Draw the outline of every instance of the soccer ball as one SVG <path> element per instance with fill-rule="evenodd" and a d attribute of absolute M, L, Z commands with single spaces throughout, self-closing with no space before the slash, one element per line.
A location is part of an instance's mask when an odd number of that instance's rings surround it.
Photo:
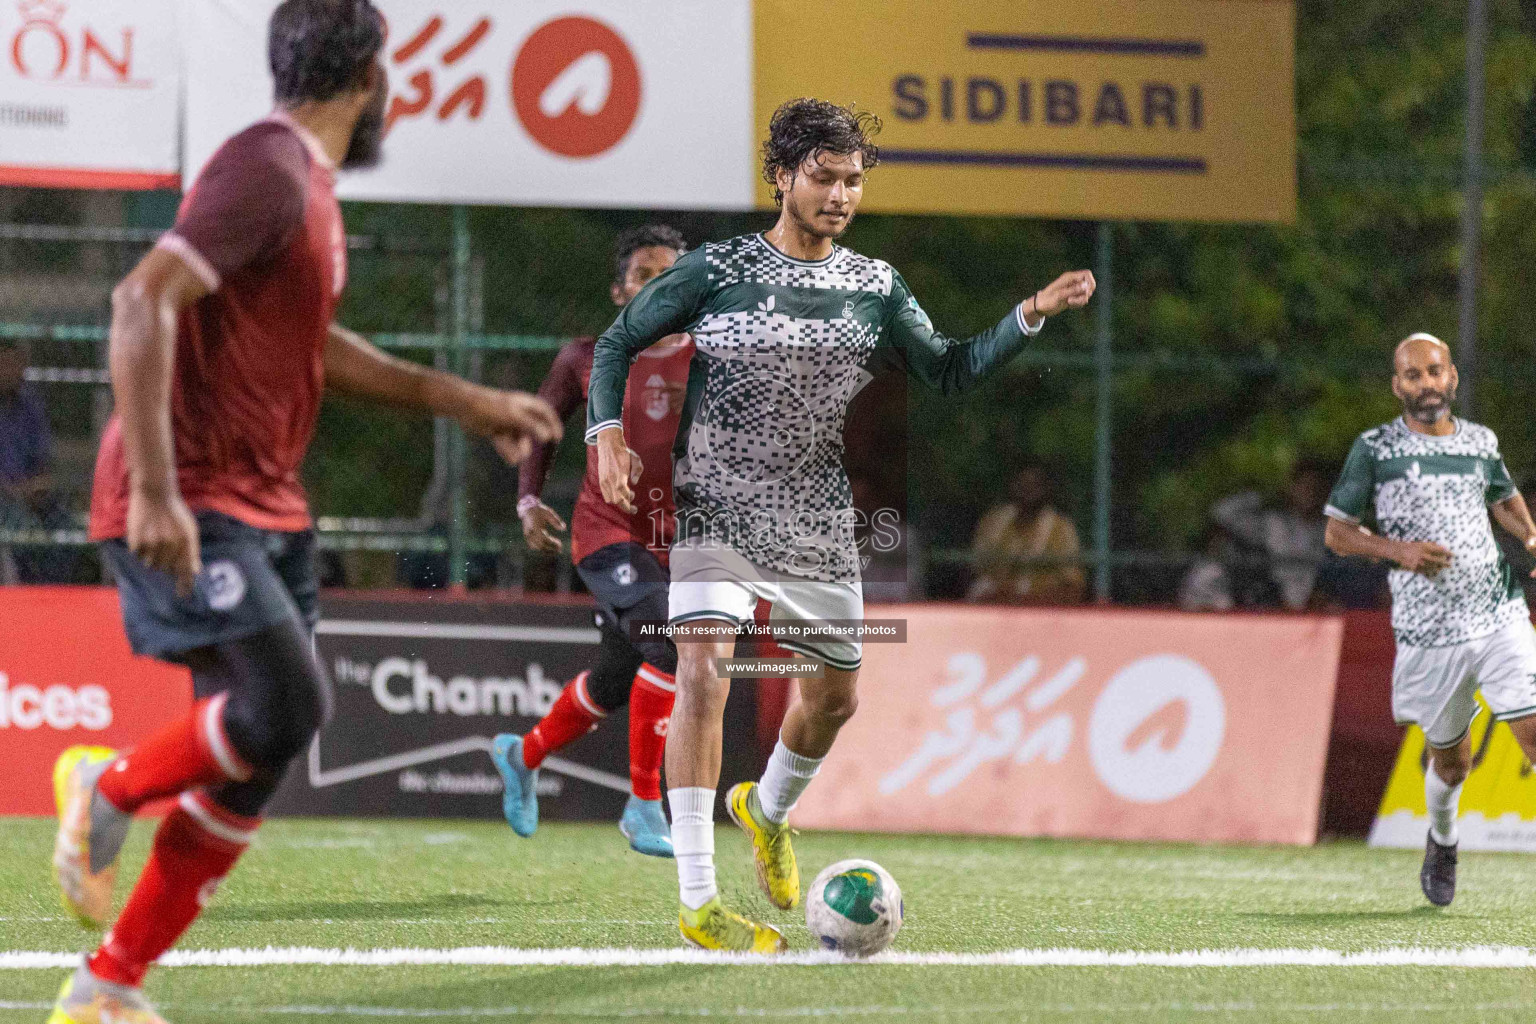
<path fill-rule="evenodd" d="M 893 877 L 881 866 L 869 860 L 850 859 L 835 863 L 821 871 L 810 887 L 806 908 L 807 928 L 821 947 L 855 957 L 871 957 L 890 945 L 902 924 L 904 908 L 901 891 Z"/>

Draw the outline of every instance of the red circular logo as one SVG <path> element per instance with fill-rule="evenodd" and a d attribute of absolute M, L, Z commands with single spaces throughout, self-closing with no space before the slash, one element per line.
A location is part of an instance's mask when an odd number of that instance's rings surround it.
<path fill-rule="evenodd" d="M 638 113 L 641 94 L 640 71 L 627 43 L 611 27 L 587 17 L 571 16 L 549 21 L 531 34 L 514 59 L 510 78 L 513 107 L 529 134 L 544 148 L 561 155 L 578 158 L 592 157 L 613 147 L 628 133 Z"/>

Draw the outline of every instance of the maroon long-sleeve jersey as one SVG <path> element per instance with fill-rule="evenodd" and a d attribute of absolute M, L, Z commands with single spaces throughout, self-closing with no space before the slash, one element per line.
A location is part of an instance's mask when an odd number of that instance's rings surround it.
<path fill-rule="evenodd" d="M 631 366 L 622 417 L 625 442 L 643 461 L 643 475 L 634 487 L 636 512 L 633 516 L 603 500 L 598 477 L 598 460 L 595 446 L 588 446 L 585 475 L 571 521 L 571 556 L 577 562 L 598 549 L 614 543 L 629 542 L 645 545 L 665 565 L 676 524 L 672 490 L 672 450 L 678 427 L 694 346 L 689 335 L 673 335 L 640 353 Z M 562 420 L 586 405 L 595 338 L 574 339 L 560 350 L 538 394 L 554 406 Z M 555 445 L 537 445 L 520 468 L 519 499 L 541 494 Z"/>

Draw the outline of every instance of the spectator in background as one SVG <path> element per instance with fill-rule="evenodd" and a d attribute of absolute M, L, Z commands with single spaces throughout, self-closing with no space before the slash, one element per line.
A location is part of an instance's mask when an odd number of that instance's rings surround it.
<path fill-rule="evenodd" d="M 1220 527 L 1213 524 L 1206 530 L 1200 546 L 1201 554 L 1195 558 L 1179 584 L 1178 607 L 1186 611 L 1231 611 L 1237 606 L 1237 598 L 1229 563 L 1232 545 L 1231 540 Z"/>
<path fill-rule="evenodd" d="M 15 530 L 65 529 L 69 517 L 56 497 L 51 476 L 52 441 L 45 406 L 35 387 L 24 380 L 27 358 L 25 350 L 13 342 L 0 339 L 0 529 Z M 0 545 L 0 583 L 66 582 L 71 576 L 74 559 L 69 550 L 50 548 L 19 548 Z"/>
<path fill-rule="evenodd" d="M 978 524 L 973 541 L 973 562 L 975 577 L 967 598 L 974 602 L 1024 605 L 1081 604 L 1086 593 L 1086 576 L 1079 561 L 1080 541 L 1074 524 L 1052 506 L 1054 482 L 1045 467 L 1037 462 L 1028 462 L 1015 474 L 1010 489 L 1010 501 L 990 509 Z"/>
<path fill-rule="evenodd" d="M 1321 510 L 1327 499 L 1331 476 L 1326 466 L 1304 459 L 1295 466 L 1278 504 L 1272 504 L 1256 491 L 1241 492 L 1218 501 L 1212 510 L 1212 521 L 1239 546 L 1237 562 L 1254 566 L 1261 571 L 1249 586 L 1237 585 L 1239 606 L 1279 605 L 1291 610 L 1304 610 L 1311 602 L 1326 549 L 1323 540 L 1327 522 Z"/>

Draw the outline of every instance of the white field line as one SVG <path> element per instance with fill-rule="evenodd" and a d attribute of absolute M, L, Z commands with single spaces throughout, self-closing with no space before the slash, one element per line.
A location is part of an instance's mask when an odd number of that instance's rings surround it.
<path fill-rule="evenodd" d="M 373 949 L 285 947 L 173 950 L 159 960 L 164 967 L 249 967 L 303 965 L 332 966 L 494 966 L 635 967 L 681 965 L 795 966 L 866 965 L 1005 967 L 1373 967 L 1536 968 L 1536 951 L 1524 947 L 1488 946 L 1457 948 L 1404 947 L 1350 952 L 1326 949 L 1224 949 L 1176 951 L 1115 951 L 1067 948 L 1023 949 L 990 953 L 892 952 L 864 961 L 851 961 L 827 952 L 792 953 L 777 957 L 717 953 L 693 949 L 581 948 L 540 949 L 486 946 L 437 949 L 407 948 Z M 0 970 L 32 970 L 74 967 L 80 962 L 80 953 L 0 951 Z"/>

